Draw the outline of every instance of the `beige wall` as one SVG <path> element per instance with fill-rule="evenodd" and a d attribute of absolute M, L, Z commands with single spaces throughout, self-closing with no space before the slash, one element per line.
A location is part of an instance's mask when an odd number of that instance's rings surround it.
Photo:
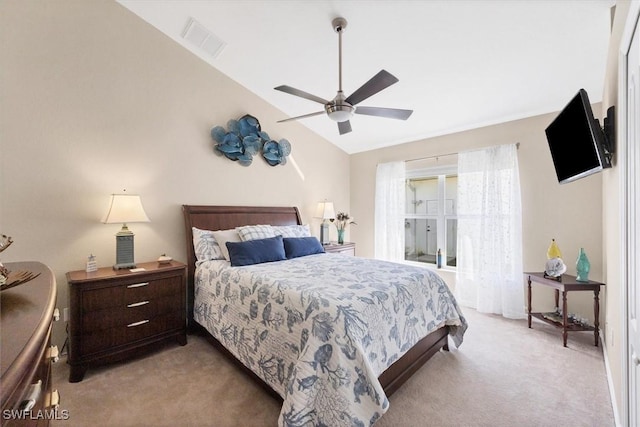
<path fill-rule="evenodd" d="M 620 176 L 614 160 L 614 167 L 599 174 L 562 186 L 557 184 L 543 130 L 556 114 L 550 114 L 406 144 L 400 146 L 351 155 L 351 208 L 354 215 L 364 227 L 357 226 L 352 229 L 353 240 L 357 242 L 359 255 L 372 256 L 374 243 L 373 224 L 375 167 L 379 163 L 433 156 L 497 144 L 520 142 L 519 159 L 523 209 L 523 243 L 524 269 L 529 271 L 542 269 L 549 238 L 556 238 L 563 253 L 570 272 L 575 274 L 574 258 L 580 246 L 585 247 L 592 264 L 591 278 L 607 283 L 601 298 L 601 311 L 600 320 L 613 390 L 615 409 L 619 415 L 622 407 L 621 396 L 623 384 L 621 336 L 623 320 L 620 315 L 623 303 L 622 296 L 620 266 Z M 594 113 L 601 118 L 609 106 L 618 104 L 618 64 L 620 40 L 629 9 L 629 1 L 618 1 L 613 21 L 602 104 L 594 105 Z M 592 320 L 592 299 L 585 294 L 570 295 L 570 310 Z M 543 290 L 533 300 L 534 306 L 547 304 L 552 294 Z M 455 273 L 438 270 L 451 287 L 455 287 Z"/>
<path fill-rule="evenodd" d="M 621 415 L 622 405 L 622 388 L 624 384 L 622 376 L 622 358 L 624 350 L 621 346 L 622 341 L 621 336 L 624 319 L 620 315 L 623 306 L 622 295 L 620 263 L 621 259 L 621 240 L 620 236 L 621 224 L 620 199 L 621 201 L 620 171 L 616 164 L 616 158 L 614 155 L 614 167 L 605 171 L 603 175 L 603 243 L 604 247 L 603 260 L 605 281 L 607 285 L 606 317 L 604 330 L 605 334 L 607 356 L 615 398 L 616 410 Z M 616 7 L 608 53 L 603 100 L 603 113 L 609 106 L 618 106 L 618 66 L 620 42 L 625 23 L 629 10 L 629 3 L 625 1 L 618 1 Z"/>
<path fill-rule="evenodd" d="M 547 249 L 553 237 L 557 240 L 570 274 L 575 274 L 575 263 L 580 247 L 584 247 L 591 262 L 591 278 L 598 280 L 603 279 L 602 258 L 602 175 L 598 174 L 564 185 L 558 184 L 547 143 L 544 130 L 557 114 L 553 113 L 391 147 L 357 154 L 351 156 L 351 210 L 359 225 L 350 229 L 351 235 L 357 246 L 357 253 L 362 256 L 374 256 L 374 201 L 376 165 L 380 163 L 441 155 L 500 144 L 521 143 L 518 151 L 523 213 L 523 263 L 525 271 L 540 271 L 544 269 Z M 593 321 L 593 296 L 586 293 L 570 294 L 569 311 Z M 544 310 L 553 310 L 553 294 L 551 290 L 534 285 L 534 307 Z M 442 270 L 438 270 L 450 287 L 455 288 L 455 273 Z M 601 110 L 597 104 L 596 111 Z"/>
<path fill-rule="evenodd" d="M 113 1 L 35 0 L 1 0 L 0 5 L 0 55 L 2 66 L 0 81 L 0 232 L 14 236 L 15 242 L 2 256 L 2 261 L 39 260 L 51 266 L 58 280 L 60 309 L 67 305 L 66 271 L 83 268 L 87 254 L 95 254 L 101 267 L 115 263 L 115 226 L 98 223 L 107 209 L 109 195 L 124 188 L 141 195 L 151 223 L 130 225 L 136 234 L 136 260 L 150 260 L 165 252 L 182 261 L 186 256 L 180 204 L 297 205 L 316 233 L 318 222 L 312 218 L 317 202 L 325 198 L 335 201 L 336 209 L 349 211 L 359 223 L 348 230 L 360 256 L 373 256 L 373 200 L 376 163 L 439 155 L 492 145 L 518 142 L 523 204 L 524 270 L 541 270 L 550 238 L 557 239 L 571 273 L 579 247 L 585 247 L 592 263 L 592 277 L 607 281 L 605 312 L 607 340 L 607 350 L 616 396 L 620 396 L 620 327 L 618 174 L 615 169 L 563 186 L 557 184 L 543 132 L 554 114 L 526 119 L 349 156 L 300 125 L 290 134 L 281 134 L 275 121 L 283 114 L 203 62 Z M 288 138 L 293 147 L 293 156 L 305 178 L 300 177 L 293 165 L 271 168 L 258 157 L 248 169 L 213 154 L 209 128 L 248 113 L 257 117 L 273 138 Z M 617 83 L 617 52 L 619 36 L 629 5 L 619 2 L 607 74 L 604 106 L 615 104 Z M 591 297 L 571 294 L 570 310 L 591 317 Z M 539 290 L 533 303 L 550 307 L 551 294 Z M 57 324 L 53 339 L 60 345 L 64 336 L 62 325 Z M 455 275 L 443 273 L 450 286 L 455 287 Z"/>
<path fill-rule="evenodd" d="M 2 261 L 37 260 L 49 265 L 55 272 L 59 288 L 58 308 L 67 307 L 68 296 L 65 272 L 84 268 L 86 257 L 92 252 L 101 267 L 115 264 L 115 234 L 120 226 L 99 223 L 107 210 L 110 194 L 124 189 L 140 194 L 151 223 L 129 224 L 135 233 L 136 261 L 154 260 L 163 252 L 185 262 L 185 240 L 181 211 L 181 204 L 294 205 L 300 207 L 303 220 L 319 231 L 319 224 L 313 217 L 318 200 L 331 199 L 339 209 L 348 210 L 349 155 L 299 125 L 284 135 L 276 122 L 283 115 L 113 1 L 33 0 L 4 0 L 0 2 L 1 77 L 0 84 L 0 232 L 13 236 L 15 243 L 1 255 Z M 247 113 L 256 116 L 273 139 L 287 138 L 292 144 L 292 156 L 304 175 L 303 180 L 291 163 L 271 168 L 259 157 L 248 168 L 213 154 L 210 128 Z M 65 329 L 59 322 L 54 331 L 54 340 L 61 346 Z"/>

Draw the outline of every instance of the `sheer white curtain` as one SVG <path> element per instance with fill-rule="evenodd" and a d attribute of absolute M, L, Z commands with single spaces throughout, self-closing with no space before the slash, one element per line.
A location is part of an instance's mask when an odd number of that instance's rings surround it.
<path fill-rule="evenodd" d="M 405 186 L 405 163 L 401 161 L 381 164 L 377 165 L 375 197 L 375 258 L 391 261 L 400 261 L 404 259 L 404 244 Z"/>
<path fill-rule="evenodd" d="M 517 149 L 515 144 L 492 147 L 480 150 L 458 153 L 458 251 L 456 283 L 456 294 L 460 304 L 475 308 L 480 312 L 500 314 L 508 318 L 525 318 L 522 261 L 522 214 Z"/>

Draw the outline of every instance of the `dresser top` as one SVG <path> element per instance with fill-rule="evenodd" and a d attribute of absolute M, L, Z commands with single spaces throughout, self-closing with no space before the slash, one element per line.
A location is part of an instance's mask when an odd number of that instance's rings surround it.
<path fill-rule="evenodd" d="M 166 264 L 160 264 L 156 261 L 152 262 L 136 263 L 138 269 L 142 268 L 142 271 L 133 272 L 129 269 L 125 269 L 115 270 L 111 267 L 106 267 L 100 268 L 96 271 L 87 273 L 85 270 L 71 271 L 66 274 L 67 280 L 70 284 L 86 282 L 88 281 L 93 282 L 103 280 L 108 280 L 120 277 L 135 277 L 135 275 L 142 275 L 150 273 L 155 273 L 165 271 L 180 270 L 184 269 L 186 265 L 177 261 L 172 261 Z"/>

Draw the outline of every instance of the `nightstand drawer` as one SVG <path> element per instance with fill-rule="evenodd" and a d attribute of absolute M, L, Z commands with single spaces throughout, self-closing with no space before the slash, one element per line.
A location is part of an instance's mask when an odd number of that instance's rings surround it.
<path fill-rule="evenodd" d="M 104 309 L 121 307 L 129 304 L 152 299 L 167 295 L 179 294 L 182 290 L 182 276 L 176 276 L 157 280 L 130 281 L 117 286 L 88 290 L 82 292 L 82 307 L 83 313 L 87 313 Z"/>
<path fill-rule="evenodd" d="M 81 355 L 86 356 L 98 352 L 106 350 L 111 350 L 115 347 L 126 344 L 161 333 L 184 328 L 184 312 L 178 311 L 151 318 L 138 318 L 130 323 L 109 329 L 97 331 L 93 333 L 84 334 L 82 338 L 81 349 Z"/>
<path fill-rule="evenodd" d="M 175 294 L 153 299 L 143 300 L 128 304 L 122 307 L 118 307 L 85 313 L 82 317 L 82 333 L 90 333 L 119 326 L 125 326 L 131 323 L 144 319 L 153 318 L 163 314 L 181 310 L 184 305 L 184 301 L 179 294 Z"/>
<path fill-rule="evenodd" d="M 125 289 L 125 302 L 127 305 L 138 302 L 157 298 L 169 295 L 174 295 L 179 294 L 182 290 L 182 276 L 175 276 L 173 277 L 145 282 L 129 284 Z"/>
<path fill-rule="evenodd" d="M 325 252 L 332 253 L 337 253 L 351 256 L 355 256 L 355 243 L 351 242 L 347 242 L 340 244 L 332 241 L 329 245 L 324 245 Z"/>

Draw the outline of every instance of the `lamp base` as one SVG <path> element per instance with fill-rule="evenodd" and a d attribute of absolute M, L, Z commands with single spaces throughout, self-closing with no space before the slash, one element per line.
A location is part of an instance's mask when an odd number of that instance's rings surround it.
<path fill-rule="evenodd" d="M 329 223 L 325 221 L 321 224 L 320 236 L 320 240 L 323 246 L 324 245 L 328 245 L 330 244 L 329 235 Z"/>
<path fill-rule="evenodd" d="M 136 268 L 136 264 L 134 263 L 126 263 L 124 264 L 117 264 L 113 265 L 113 269 L 115 270 L 126 269 Z"/>
<path fill-rule="evenodd" d="M 137 267 L 134 261 L 134 234 L 124 227 L 120 232 L 116 234 L 116 263 L 113 267 L 114 270 L 133 268 Z"/>

